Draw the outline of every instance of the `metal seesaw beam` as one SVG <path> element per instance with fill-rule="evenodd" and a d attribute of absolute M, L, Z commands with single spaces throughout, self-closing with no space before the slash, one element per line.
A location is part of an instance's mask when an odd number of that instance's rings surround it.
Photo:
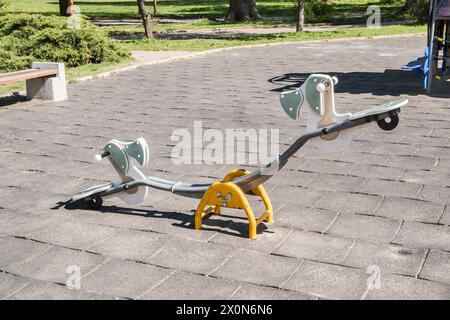
<path fill-rule="evenodd" d="M 374 114 L 351 120 L 347 120 L 342 123 L 329 126 L 310 132 L 301 136 L 271 163 L 261 167 L 249 174 L 235 179 L 231 181 L 240 187 L 246 193 L 269 179 L 286 165 L 289 159 L 311 139 L 319 137 L 324 135 L 349 129 L 374 121 L 377 121 L 396 116 L 400 112 L 400 108 L 378 114 Z M 181 196 L 200 199 L 208 188 L 212 185 L 210 183 L 194 184 L 167 180 L 155 177 L 149 176 L 142 180 L 138 180 L 114 186 L 96 195 L 101 197 L 105 197 L 141 186 L 146 186 L 164 191 L 168 191 Z"/>

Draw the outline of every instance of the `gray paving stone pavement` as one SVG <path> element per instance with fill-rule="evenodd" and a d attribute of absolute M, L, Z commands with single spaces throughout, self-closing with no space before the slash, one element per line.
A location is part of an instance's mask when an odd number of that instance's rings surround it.
<path fill-rule="evenodd" d="M 0 298 L 11 299 L 320 299 L 450 299 L 450 208 L 450 94 L 439 89 L 433 97 L 424 95 L 417 77 L 398 68 L 423 53 L 424 37 L 402 37 L 285 44 L 274 46 L 233 49 L 187 60 L 144 67 L 101 80 L 69 85 L 69 101 L 51 103 L 35 101 L 13 104 L 11 99 L 0 101 Z M 140 206 L 127 205 L 116 199 L 107 199 L 101 211 L 92 211 L 83 206 L 57 207 L 74 193 L 89 186 L 115 178 L 108 162 L 96 163 L 93 157 L 110 138 L 133 139 L 143 136 L 148 142 L 152 153 L 146 174 L 191 182 L 219 179 L 239 164 L 177 165 L 170 158 L 174 142 L 169 138 L 175 129 L 186 128 L 192 132 L 194 121 L 202 121 L 204 127 L 218 129 L 277 128 L 280 132 L 280 149 L 286 148 L 305 128 L 306 120 L 290 121 L 279 106 L 278 91 L 296 84 L 313 72 L 337 75 L 340 81 L 336 89 L 337 110 L 353 112 L 400 97 L 407 97 L 411 102 L 402 109 L 400 125 L 394 131 L 384 132 L 373 125 L 356 132 L 346 151 L 329 153 L 317 150 L 307 144 L 267 186 L 274 208 L 274 223 L 259 225 L 257 240 L 247 240 L 248 225 L 241 212 L 225 210 L 223 215 L 206 218 L 201 232 L 193 229 L 193 216 L 197 201 L 153 190 Z M 69 290 L 65 285 L 68 278 L 67 267 L 77 264 L 81 269 L 81 290 Z M 379 288 L 367 285 L 374 275 L 379 279 Z M 253 205 L 261 210 L 261 203 L 251 200 Z"/>
<path fill-rule="evenodd" d="M 362 298 L 367 286 L 367 275 L 364 270 L 344 267 L 337 265 L 306 261 L 287 283 L 284 286 L 284 288 L 311 294 L 322 298 L 349 299 L 358 299 Z"/>
<path fill-rule="evenodd" d="M 450 254 L 447 252 L 443 252 L 435 250 L 431 250 L 428 256 L 420 275 L 425 279 L 433 280 L 442 282 L 446 283 L 450 283 L 450 277 L 447 271 L 449 270 L 450 266 Z"/>

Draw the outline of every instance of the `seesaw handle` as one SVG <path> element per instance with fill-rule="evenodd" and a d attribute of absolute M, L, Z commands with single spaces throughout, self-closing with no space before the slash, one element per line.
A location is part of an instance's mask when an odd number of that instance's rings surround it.
<path fill-rule="evenodd" d="M 96 161 L 100 161 L 104 158 L 110 155 L 111 154 L 107 151 L 103 152 L 105 153 L 95 155 L 95 157 Z"/>

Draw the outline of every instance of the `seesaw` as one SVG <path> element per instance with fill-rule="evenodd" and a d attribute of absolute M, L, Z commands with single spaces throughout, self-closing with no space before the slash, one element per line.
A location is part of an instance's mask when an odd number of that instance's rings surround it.
<path fill-rule="evenodd" d="M 318 147 L 327 150 L 334 150 L 344 146 L 351 139 L 351 129 L 376 121 L 380 128 L 388 131 L 394 129 L 399 121 L 398 115 L 401 107 L 409 101 L 405 99 L 395 101 L 354 113 L 338 114 L 335 109 L 334 100 L 334 87 L 337 83 L 337 78 L 319 74 L 311 74 L 302 86 L 294 90 L 286 91 L 279 94 L 282 107 L 292 119 L 297 120 L 300 116 L 300 110 L 303 106 L 309 115 L 306 132 L 301 136 L 272 162 L 252 172 L 241 169 L 234 170 L 229 173 L 220 181 L 199 184 L 165 180 L 161 178 L 144 175 L 136 165 L 145 166 L 149 160 L 149 149 L 146 141 L 142 138 L 129 142 L 120 141 L 114 139 L 107 143 L 102 154 L 96 156 L 97 161 L 107 157 L 118 175 L 118 179 L 109 183 L 91 187 L 73 196 L 69 203 L 84 200 L 91 209 L 100 209 L 105 198 L 118 197 L 128 204 L 138 204 L 144 200 L 150 188 L 171 192 L 180 196 L 201 199 L 195 214 L 195 229 L 202 229 L 202 219 L 209 214 L 221 214 L 221 208 L 244 209 L 249 222 L 249 239 L 256 239 L 256 226 L 263 221 L 273 222 L 273 211 L 271 202 L 264 188 L 263 183 L 272 177 L 275 173 L 283 168 L 291 157 L 310 140 L 314 139 Z M 256 219 L 246 195 L 259 196 L 265 205 L 265 212 Z"/>

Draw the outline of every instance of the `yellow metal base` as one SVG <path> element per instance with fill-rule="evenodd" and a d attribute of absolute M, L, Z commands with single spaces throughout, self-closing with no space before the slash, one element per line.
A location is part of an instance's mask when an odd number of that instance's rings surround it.
<path fill-rule="evenodd" d="M 263 215 L 256 220 L 247 198 L 242 189 L 237 185 L 230 181 L 238 177 L 249 174 L 251 172 L 241 169 L 236 169 L 227 174 L 222 181 L 213 183 L 207 190 L 203 196 L 199 204 L 195 213 L 195 229 L 200 230 L 202 226 L 202 219 L 206 216 L 213 213 L 220 216 L 222 207 L 238 209 L 243 209 L 246 213 L 249 223 L 249 239 L 256 239 L 256 231 L 257 225 L 264 221 L 273 222 L 273 210 L 271 202 L 262 184 L 253 189 L 249 194 L 261 197 L 266 209 Z"/>

